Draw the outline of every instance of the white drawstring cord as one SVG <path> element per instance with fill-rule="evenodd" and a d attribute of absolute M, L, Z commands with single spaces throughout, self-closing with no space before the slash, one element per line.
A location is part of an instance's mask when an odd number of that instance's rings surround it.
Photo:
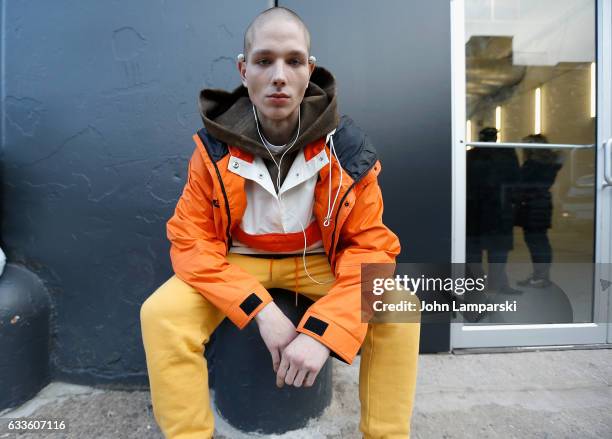
<path fill-rule="evenodd" d="M 326 144 L 329 143 L 330 145 L 329 171 L 329 175 L 328 180 L 329 180 L 328 201 L 328 210 L 323 223 L 325 228 L 330 225 L 331 217 L 336 202 L 338 198 L 342 183 L 343 171 L 338 158 L 334 145 L 332 137 L 336 130 L 335 129 L 327 135 L 326 140 Z M 331 201 L 332 169 L 332 157 L 335 156 L 340 170 L 340 179 L 337 191 L 332 204 L 330 205 Z"/>
<path fill-rule="evenodd" d="M 336 202 L 338 197 L 342 182 L 342 169 L 333 144 L 333 134 L 335 134 L 335 129 L 329 133 L 326 138 L 326 144 L 331 142 L 330 151 L 330 158 L 329 156 L 330 169 L 328 177 L 329 181 L 328 204 L 328 211 L 326 216 L 324 219 L 324 227 L 328 227 L 330 223 L 330 219 Z M 337 192 L 333 202 L 330 207 L 331 196 L 332 158 L 335 155 L 340 171 L 340 180 Z M 306 261 L 306 257 L 307 239 L 304 227 L 299 218 L 295 217 L 298 221 L 302 230 L 304 238 L 304 246 L 302 254 L 303 264 L 305 272 L 310 279 L 315 283 L 321 285 L 329 284 L 334 282 L 335 278 L 322 282 L 313 278 L 308 271 Z"/>
<path fill-rule="evenodd" d="M 273 155 L 267 146 L 261 133 L 259 127 L 259 123 L 255 107 L 253 104 L 253 111 L 255 119 L 257 131 L 264 146 L 270 155 L 278 170 L 277 177 L 277 188 L 278 194 L 276 198 L 278 204 L 279 212 L 282 212 L 281 200 L 280 181 L 282 159 L 287 151 L 288 152 L 298 139 L 300 131 L 301 121 L 300 107 L 298 107 L 298 128 L 296 136 L 290 146 L 287 146 L 278 163 L 275 159 Z M 335 129 L 326 136 L 326 143 L 331 142 L 329 163 L 330 161 L 330 165 L 328 203 L 328 211 L 324 221 L 324 226 L 328 227 L 330 223 L 331 213 L 338 197 L 342 181 L 342 168 L 339 164 L 340 170 L 340 183 L 333 203 L 330 211 L 331 193 L 331 182 L 332 160 L 332 156 L 336 156 L 336 160 L 339 162 L 333 143 L 332 135 L 335 133 Z M 332 283 L 336 278 L 323 282 L 318 281 L 312 277 L 308 271 L 306 261 L 307 238 L 303 224 L 298 217 L 289 212 L 286 212 L 299 222 L 304 238 L 304 245 L 302 253 L 303 265 L 306 275 L 315 283 L 321 285 Z"/>

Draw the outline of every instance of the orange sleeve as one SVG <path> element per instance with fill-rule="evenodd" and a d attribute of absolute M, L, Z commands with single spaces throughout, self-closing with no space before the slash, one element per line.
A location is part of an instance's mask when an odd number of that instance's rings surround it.
<path fill-rule="evenodd" d="M 355 203 L 340 232 L 335 269 L 336 279 L 327 295 L 316 301 L 302 318 L 297 331 L 310 335 L 325 345 L 341 359 L 351 364 L 365 338 L 368 324 L 361 321 L 361 264 L 370 262 L 385 263 L 395 263 L 395 259 L 400 251 L 400 243 L 396 235 L 384 225 L 382 220 L 383 208 L 382 194 L 373 170 L 361 182 L 364 186 L 356 196 Z"/>
<path fill-rule="evenodd" d="M 226 259 L 226 242 L 217 236 L 214 223 L 213 200 L 214 187 L 211 176 L 207 169 L 202 155 L 207 154 L 196 147 L 189 163 L 187 182 L 178 201 L 174 214 L 167 223 L 167 236 L 171 243 L 170 255 L 173 268 L 176 276 L 193 287 L 228 317 L 240 329 L 244 328 L 257 313 L 272 300 L 271 296 L 258 280 L 240 267 L 230 264 Z"/>

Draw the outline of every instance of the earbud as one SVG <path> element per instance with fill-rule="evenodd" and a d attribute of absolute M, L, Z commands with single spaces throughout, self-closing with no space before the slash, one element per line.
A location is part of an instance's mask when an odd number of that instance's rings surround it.
<path fill-rule="evenodd" d="M 237 55 L 237 59 L 240 63 L 241 62 L 245 60 L 245 58 L 244 54 L 241 53 Z"/>

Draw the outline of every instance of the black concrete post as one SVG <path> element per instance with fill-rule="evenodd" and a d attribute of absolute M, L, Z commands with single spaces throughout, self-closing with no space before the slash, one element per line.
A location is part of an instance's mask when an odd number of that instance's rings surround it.
<path fill-rule="evenodd" d="M 329 404 L 332 396 L 332 367 L 330 359 L 320 372 L 314 385 L 309 388 L 296 388 L 292 386 L 285 386 L 280 389 L 275 386 L 276 376 L 272 369 L 271 357 L 259 335 L 257 324 L 253 321 L 241 331 L 226 320 L 216 329 L 214 368 L 215 392 L 215 402 L 222 416 L 238 429 L 249 432 L 256 431 L 266 434 L 280 433 L 304 427 L 310 419 L 318 417 Z M 294 324 L 298 324 L 300 319 L 312 302 L 301 294 L 296 309 L 294 292 L 270 289 L 275 302 Z"/>
<path fill-rule="evenodd" d="M 45 385 L 49 382 L 49 329 L 50 301 L 41 281 L 33 274 L 24 268 L 8 263 L 0 280 L 0 410 L 17 406 L 31 398 Z"/>

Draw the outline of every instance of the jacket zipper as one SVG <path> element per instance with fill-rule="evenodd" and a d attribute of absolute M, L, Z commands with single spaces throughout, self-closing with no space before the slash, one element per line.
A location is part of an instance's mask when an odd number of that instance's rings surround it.
<path fill-rule="evenodd" d="M 335 256 L 335 246 L 334 248 L 335 240 L 335 235 L 337 226 L 337 222 L 341 208 L 347 196 L 356 184 L 354 181 L 347 190 L 341 199 L 336 214 L 334 222 L 334 228 L 332 232 L 332 236 L 331 240 L 330 251 L 328 255 L 328 261 L 331 267 L 332 251 Z"/>
<path fill-rule="evenodd" d="M 222 192 L 224 198 L 225 206 L 227 213 L 228 222 L 226 230 L 226 234 L 227 238 L 226 243 L 226 253 L 229 252 L 229 248 L 230 248 L 232 244 L 232 240 L 230 232 L 231 219 L 231 215 L 228 198 L 220 172 L 215 162 L 211 159 L 211 163 L 212 163 L 219 181 Z"/>
<path fill-rule="evenodd" d="M 332 236 L 330 250 L 328 254 L 328 261 L 331 267 L 332 251 L 335 257 L 335 236 L 337 225 L 337 221 L 339 216 L 340 210 L 347 196 L 354 187 L 363 177 L 365 175 L 375 166 L 376 162 L 374 162 L 363 172 L 362 172 L 358 178 L 354 180 L 350 187 L 347 190 L 341 199 L 338 208 L 335 218 L 334 223 L 334 228 L 332 232 Z"/>

